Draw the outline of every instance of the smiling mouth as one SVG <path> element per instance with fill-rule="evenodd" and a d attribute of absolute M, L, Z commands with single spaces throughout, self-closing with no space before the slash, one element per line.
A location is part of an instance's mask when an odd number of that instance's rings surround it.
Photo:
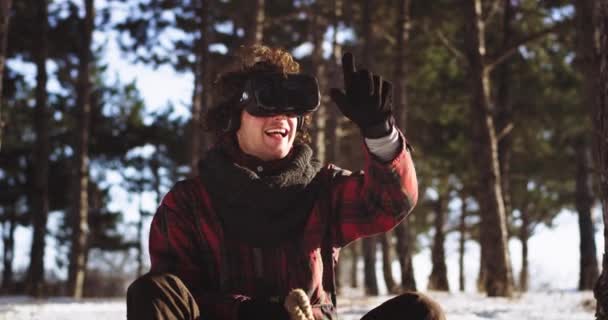
<path fill-rule="evenodd" d="M 288 135 L 288 130 L 286 129 L 269 129 L 271 130 L 266 130 L 265 133 L 266 134 L 270 136 L 280 136 L 284 138 L 285 137 Z"/>

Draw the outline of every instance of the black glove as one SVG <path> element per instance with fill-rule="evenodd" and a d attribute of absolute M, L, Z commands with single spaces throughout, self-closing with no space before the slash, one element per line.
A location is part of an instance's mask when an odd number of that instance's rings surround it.
<path fill-rule="evenodd" d="M 290 319 L 289 315 L 287 311 L 284 307 L 282 303 L 253 298 L 253 299 L 244 301 L 239 305 L 238 316 L 238 320 L 252 320 L 263 319 L 284 320 L 288 320 Z"/>
<path fill-rule="evenodd" d="M 333 87 L 330 91 L 330 96 L 345 116 L 355 123 L 360 129 L 363 135 L 368 138 L 378 138 L 386 136 L 391 132 L 392 126 L 392 84 L 381 77 L 370 72 L 364 69 L 357 71 L 355 69 L 354 56 L 348 52 L 342 56 L 342 62 L 344 81 L 344 91 Z"/>

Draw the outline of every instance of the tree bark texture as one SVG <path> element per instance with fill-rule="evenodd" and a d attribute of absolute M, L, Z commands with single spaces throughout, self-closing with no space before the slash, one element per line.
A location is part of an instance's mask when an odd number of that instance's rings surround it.
<path fill-rule="evenodd" d="M 392 252 L 393 244 L 392 246 L 393 231 L 389 231 L 386 233 L 379 236 L 382 249 L 382 258 L 383 274 L 388 293 L 397 293 L 398 288 L 392 274 L 392 263 L 393 259 Z M 406 39 L 402 37 L 407 37 L 407 33 L 405 29 L 405 22 L 398 23 L 402 21 L 398 21 L 397 29 L 399 42 L 396 50 L 397 50 L 395 59 L 398 64 L 394 64 L 399 71 L 395 71 L 395 75 L 398 76 L 404 80 L 405 76 L 404 66 L 405 62 L 405 51 L 404 51 Z M 399 91 L 400 96 L 398 101 L 396 101 L 395 106 L 397 106 L 396 111 L 399 120 L 398 124 L 401 128 L 405 128 L 406 107 L 405 92 L 405 82 L 403 80 L 397 84 L 402 86 Z M 406 12 L 400 13 L 399 19 L 405 19 Z M 400 2 L 400 10 L 406 11 L 401 6 L 405 7 L 405 4 Z M 370 22 L 365 22 L 371 25 L 371 20 Z"/>
<path fill-rule="evenodd" d="M 478 293 L 482 293 L 486 292 L 486 290 L 485 286 L 487 274 L 485 261 L 484 254 L 483 256 L 484 252 L 482 249 L 480 253 L 480 257 L 479 270 L 477 279 L 476 284 Z"/>
<path fill-rule="evenodd" d="M 528 241 L 531 235 L 532 226 L 530 224 L 530 219 L 528 210 L 521 210 L 521 216 L 522 224 L 520 228 L 519 237 L 521 242 L 522 248 L 522 262 L 521 269 L 519 277 L 519 288 L 521 292 L 527 292 L 529 285 L 529 269 L 528 246 Z"/>
<path fill-rule="evenodd" d="M 461 198 L 461 213 L 459 223 L 459 231 L 460 235 L 459 242 L 459 291 L 464 292 L 465 290 L 465 273 L 464 269 L 465 267 L 464 260 L 466 239 L 467 225 L 466 227 L 467 206 L 466 197 L 463 193 L 460 198 Z"/>
<path fill-rule="evenodd" d="M 351 252 L 352 262 L 350 272 L 350 283 L 352 288 L 356 288 L 359 287 L 358 270 L 358 260 L 360 255 L 361 249 L 361 241 L 355 241 L 348 245 L 348 248 Z"/>
<path fill-rule="evenodd" d="M 407 110 L 408 106 L 407 101 L 407 95 L 406 80 L 407 76 L 406 63 L 406 50 L 408 45 L 410 25 L 411 0 L 397 0 L 398 16 L 395 28 L 396 30 L 396 45 L 394 59 L 394 73 L 393 77 L 394 87 L 394 101 L 396 121 L 399 127 L 405 130 L 407 126 Z"/>
<path fill-rule="evenodd" d="M 10 20 L 10 15 L 12 4 L 12 0 L 2 0 L 0 3 L 0 98 L 2 97 L 3 89 L 2 85 L 3 83 L 3 77 L 7 51 L 8 29 L 9 24 Z M 3 133 L 5 124 L 2 109 L 2 101 L 0 101 L 0 151 L 2 145 L 3 137 Z"/>
<path fill-rule="evenodd" d="M 412 260 L 413 245 L 415 242 L 415 238 L 410 229 L 409 223 L 413 220 L 412 216 L 407 219 L 409 220 L 398 225 L 395 229 L 395 235 L 397 240 L 396 245 L 396 249 L 401 270 L 401 288 L 405 291 L 416 291 L 417 289 L 414 273 Z"/>
<path fill-rule="evenodd" d="M 322 93 L 322 103 L 327 106 L 326 121 L 325 128 L 327 139 L 326 160 L 335 164 L 340 150 L 339 137 L 341 134 L 341 129 L 339 123 L 339 114 L 337 106 L 333 103 L 328 95 Z M 334 14 L 332 18 L 332 24 L 334 31 L 332 42 L 332 57 L 329 64 L 329 77 L 330 81 L 329 86 L 326 82 L 326 88 L 330 86 L 333 87 L 339 87 L 342 80 L 342 70 L 341 66 L 342 46 L 338 41 L 337 35 L 340 27 L 340 21 L 342 20 L 343 0 L 334 0 Z M 326 89 L 322 91 L 328 91 Z"/>
<path fill-rule="evenodd" d="M 392 274 L 392 269 L 393 253 L 392 255 L 393 247 L 392 242 L 393 234 L 392 230 L 380 235 L 381 246 L 382 250 L 382 264 L 384 280 L 386 285 L 387 291 L 390 295 L 398 292 L 398 288 Z"/>
<path fill-rule="evenodd" d="M 408 108 L 407 93 L 407 87 L 406 52 L 408 44 L 411 21 L 410 13 L 411 11 L 411 0 L 397 0 L 397 18 L 395 27 L 396 33 L 396 43 L 394 59 L 394 75 L 393 73 L 394 93 L 395 119 L 399 127 L 405 131 L 407 128 L 407 112 Z M 397 226 L 394 232 L 397 240 L 397 244 L 396 249 L 401 270 L 401 288 L 404 290 L 416 290 L 416 283 L 413 275 L 412 252 L 412 245 L 415 240 L 411 233 L 409 224 L 405 220 Z M 415 219 L 411 215 L 408 220 Z"/>
<path fill-rule="evenodd" d="M 376 236 L 372 237 L 362 239 L 363 244 L 362 244 L 364 259 L 364 282 L 366 295 L 379 295 L 376 273 L 375 270 L 377 245 L 379 238 Z M 374 42 L 372 30 L 372 20 L 373 8 L 371 0 L 362 0 L 362 28 L 363 32 L 362 65 L 370 70 L 373 70 L 373 44 Z"/>
<path fill-rule="evenodd" d="M 30 254 L 30 263 L 27 278 L 26 289 L 30 295 L 39 296 L 43 295 L 44 279 L 44 258 L 46 229 L 49 207 L 49 184 L 48 186 L 50 142 L 48 128 L 48 123 L 50 115 L 47 104 L 47 75 L 46 62 L 48 54 L 48 9 L 46 1 L 39 1 L 36 10 L 37 36 L 38 34 L 35 57 L 35 62 L 37 70 L 35 94 L 36 98 L 35 115 L 34 121 L 35 125 L 36 139 L 34 153 L 34 187 L 32 198 L 33 239 Z"/>
<path fill-rule="evenodd" d="M 435 203 L 434 209 L 435 213 L 434 225 L 435 233 L 433 241 L 433 245 L 431 250 L 432 270 L 429 277 L 428 288 L 430 290 L 443 291 L 449 291 L 449 283 L 447 277 L 447 267 L 445 261 L 445 224 L 447 213 L 448 198 L 446 194 L 440 194 Z"/>
<path fill-rule="evenodd" d="M 489 72 L 484 63 L 486 52 L 481 0 L 464 0 L 466 28 L 465 37 L 466 53 L 469 64 L 469 70 L 471 97 L 471 114 L 475 135 L 473 139 L 472 155 L 479 165 L 479 180 L 481 223 L 480 231 L 482 252 L 487 273 L 484 286 L 489 296 L 512 296 L 511 270 L 507 242 L 507 231 L 499 163 L 498 156 L 498 145 L 493 117 L 490 110 L 490 79 Z"/>
<path fill-rule="evenodd" d="M 608 4 L 604 1 L 600 1 L 598 10 L 599 14 L 598 25 L 599 29 L 600 47 L 598 59 L 600 74 L 599 73 L 598 101 L 594 106 L 592 114 L 594 135 L 593 133 L 595 156 L 595 163 L 599 178 L 599 195 L 602 205 L 602 213 L 604 225 L 604 248 L 608 247 L 608 228 L 606 227 L 608 223 Z M 602 272 L 598 280 L 594 289 L 594 295 L 597 300 L 596 319 L 604 320 L 608 318 L 608 258 L 604 249 L 602 263 Z"/>
<path fill-rule="evenodd" d="M 593 197 L 592 192 L 592 180 L 590 174 L 591 159 L 589 146 L 586 137 L 582 136 L 576 144 L 576 184 L 575 201 L 578 214 L 580 245 L 580 258 L 579 281 L 578 290 L 591 290 L 599 275 L 598 263 L 596 255 L 597 250 L 594 237 L 595 233 L 592 216 Z"/>
<path fill-rule="evenodd" d="M 576 142 L 576 193 L 575 201 L 579 219 L 580 249 L 579 290 L 588 290 L 592 289 L 599 275 L 598 263 L 596 255 L 595 233 L 591 211 L 594 199 L 593 194 L 591 164 L 591 144 L 588 137 L 589 132 L 581 132 Z M 577 66 L 582 74 L 581 91 L 581 104 L 591 112 L 596 101 L 598 82 L 597 51 L 594 34 L 595 34 L 593 1 L 587 0 L 579 0 L 575 1 L 576 18 Z"/>
<path fill-rule="evenodd" d="M 319 83 L 319 87 L 323 88 L 327 85 L 326 76 L 327 71 L 323 56 L 323 35 L 324 29 L 320 21 L 320 5 L 317 4 L 313 6 L 312 16 L 310 20 L 310 35 L 313 46 L 312 57 L 311 55 L 313 71 Z M 318 110 L 315 112 L 313 130 L 313 141 L 315 148 L 316 157 L 323 163 L 327 162 L 328 137 L 326 128 L 328 115 L 328 109 L 329 105 L 326 103 L 322 103 Z M 325 100 L 322 94 L 322 99 Z"/>
<path fill-rule="evenodd" d="M 510 190 L 511 188 L 510 174 L 512 147 L 512 136 L 510 128 L 513 126 L 513 108 L 510 95 L 511 73 L 509 64 L 506 61 L 497 67 L 498 77 L 496 104 L 496 126 L 499 132 L 503 133 L 498 142 L 498 152 L 500 167 L 504 207 L 507 219 L 510 219 L 512 213 L 511 196 Z M 504 1 L 503 15 L 502 50 L 505 51 L 511 47 L 513 40 L 513 30 L 512 26 L 513 12 L 512 1 Z"/>
<path fill-rule="evenodd" d="M 198 7 L 199 29 L 199 36 L 195 54 L 196 58 L 194 73 L 195 80 L 193 93 L 191 123 L 191 139 L 190 137 L 191 148 L 190 161 L 191 175 L 194 176 L 198 175 L 198 163 L 202 157 L 206 148 L 207 143 L 202 125 L 202 119 L 203 115 L 210 104 L 211 76 L 209 70 L 209 51 L 208 49 L 210 41 L 209 23 L 209 1 L 205 0 L 201 0 Z"/>
<path fill-rule="evenodd" d="M 253 9 L 253 13 L 250 17 L 249 27 L 246 31 L 246 45 L 259 45 L 263 44 L 264 38 L 265 9 L 265 0 L 252 0 Z"/>
<path fill-rule="evenodd" d="M 76 166 L 75 207 L 72 213 L 72 245 L 70 255 L 70 263 L 68 275 L 68 295 L 75 298 L 82 298 L 86 269 L 88 246 L 87 242 L 89 233 L 88 218 L 88 195 L 89 173 L 89 161 L 88 148 L 90 131 L 91 97 L 92 86 L 90 72 L 90 65 L 92 60 L 91 43 L 94 26 L 95 9 L 93 0 L 85 0 L 85 17 L 83 22 L 82 35 L 79 51 L 79 61 L 77 103 L 78 115 L 77 141 L 75 150 Z"/>
<path fill-rule="evenodd" d="M 139 213 L 140 215 L 137 224 L 137 237 L 138 241 L 137 254 L 137 278 L 141 277 L 144 273 L 144 253 L 143 242 L 144 218 L 144 212 L 142 206 L 142 201 L 141 196 L 142 192 L 140 190 L 139 201 Z"/>
<path fill-rule="evenodd" d="M 377 277 L 375 267 L 377 247 L 377 236 L 372 236 L 374 237 L 364 238 L 362 242 L 362 246 L 364 262 L 364 288 L 365 294 L 371 296 L 375 296 L 379 295 L 379 291 Z"/>

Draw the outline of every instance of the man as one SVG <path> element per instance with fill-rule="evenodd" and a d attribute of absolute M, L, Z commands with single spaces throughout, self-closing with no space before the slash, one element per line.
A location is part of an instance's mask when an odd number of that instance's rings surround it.
<path fill-rule="evenodd" d="M 343 58 L 345 90 L 332 89 L 331 96 L 344 115 L 357 124 L 363 136 L 366 159 L 365 173 L 354 174 L 331 165 L 323 166 L 312 158 L 312 150 L 307 144 L 306 123 L 319 104 L 319 91 L 315 77 L 299 74 L 299 66 L 286 51 L 255 45 L 244 52 L 237 68 L 221 75 L 216 83 L 217 98 L 221 102 L 207 114 L 207 127 L 216 134 L 218 142 L 206 155 L 199 165 L 200 176 L 177 183 L 164 198 L 152 222 L 150 237 L 151 272 L 132 283 L 127 294 L 128 319 L 336 319 L 334 273 L 340 248 L 359 238 L 390 230 L 411 211 L 418 198 L 416 174 L 405 138 L 392 122 L 391 84 L 366 70 L 356 71 L 352 54 L 347 53 Z M 418 293 L 406 293 L 390 300 L 368 313 L 363 319 L 445 319 L 437 303 Z"/>

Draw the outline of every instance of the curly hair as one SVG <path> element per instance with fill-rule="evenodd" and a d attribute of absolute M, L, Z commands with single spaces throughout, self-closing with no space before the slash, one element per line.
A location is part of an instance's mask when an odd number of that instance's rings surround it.
<path fill-rule="evenodd" d="M 241 115 L 243 108 L 239 101 L 247 80 L 256 73 L 273 73 L 294 74 L 300 72 L 300 65 L 296 62 L 291 54 L 282 49 L 258 45 L 240 48 L 236 55 L 236 61 L 217 77 L 213 85 L 213 93 L 216 104 L 205 113 L 204 120 L 205 129 L 214 134 L 216 138 L 226 135 L 234 134 L 240 126 Z M 310 143 L 310 137 L 308 130 L 312 117 L 308 115 L 302 118 L 303 124 L 296 134 L 296 143 Z"/>

